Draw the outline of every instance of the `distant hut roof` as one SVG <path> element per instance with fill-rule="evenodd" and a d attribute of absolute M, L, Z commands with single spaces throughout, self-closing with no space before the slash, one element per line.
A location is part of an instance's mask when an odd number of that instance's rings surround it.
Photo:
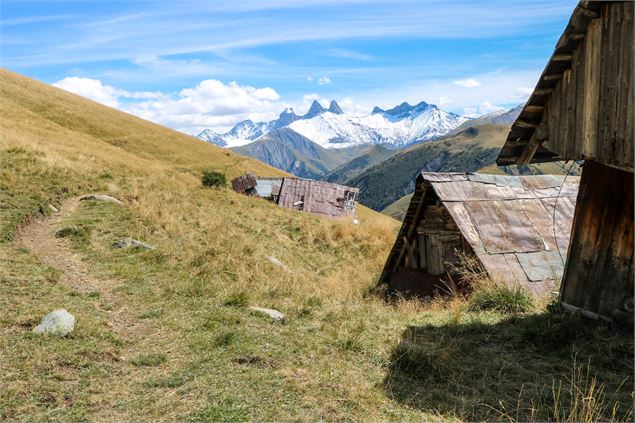
<path fill-rule="evenodd" d="M 592 160 L 633 172 L 632 126 L 633 104 L 633 2 L 619 2 L 581 1 L 575 9 L 565 30 L 559 39 L 553 53 L 534 90 L 511 129 L 497 160 L 498 166 L 518 164 L 538 163 L 559 160 Z"/>
<path fill-rule="evenodd" d="M 385 266 L 381 280 L 387 282 L 397 268 L 404 254 L 405 247 L 403 239 L 412 235 L 419 220 L 425 216 L 423 202 L 425 190 L 433 190 L 441 203 L 446 207 L 465 239 L 490 275 L 507 282 L 519 282 L 534 292 L 539 293 L 555 288 L 554 280 L 561 279 L 566 258 L 579 181 L 579 177 L 546 175 L 534 176 L 505 176 L 463 173 L 421 173 L 417 179 L 416 188 L 398 237 Z"/>
<path fill-rule="evenodd" d="M 255 175 L 251 174 L 246 174 L 238 176 L 231 181 L 232 187 L 236 192 L 242 193 L 246 193 L 254 189 L 257 185 L 257 180 Z"/>
<path fill-rule="evenodd" d="M 359 192 L 358 188 L 350 187 L 323 181 L 318 181 L 295 178 L 284 178 L 279 191 L 278 205 L 286 208 L 300 210 L 316 214 L 332 217 L 337 217 L 351 213 L 355 210 L 357 196 Z"/>

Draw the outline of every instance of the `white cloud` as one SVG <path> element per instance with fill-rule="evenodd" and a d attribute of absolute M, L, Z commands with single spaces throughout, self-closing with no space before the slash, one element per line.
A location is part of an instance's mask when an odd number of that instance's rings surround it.
<path fill-rule="evenodd" d="M 73 77 L 69 77 L 52 84 L 58 87 L 109 106 L 114 107 L 143 118 L 193 135 L 204 129 L 209 128 L 219 132 L 226 131 L 241 120 L 249 119 L 256 120 L 269 120 L 275 118 L 285 105 L 281 103 L 279 94 L 270 87 L 257 88 L 239 84 L 235 81 L 227 84 L 217 80 L 204 80 L 194 87 L 184 89 L 177 93 L 171 94 L 152 92 L 131 92 L 107 85 L 96 79 Z"/>
<path fill-rule="evenodd" d="M 437 105 L 441 108 L 443 108 L 451 104 L 455 103 L 456 102 L 452 99 L 446 96 L 440 96 L 437 101 Z"/>
<path fill-rule="evenodd" d="M 119 95 L 116 88 L 108 85 L 103 85 L 99 80 L 87 78 L 73 77 L 67 77 L 52 84 L 54 86 L 95 101 L 111 107 L 119 107 Z"/>
<path fill-rule="evenodd" d="M 521 86 L 522 87 L 518 87 L 516 91 L 510 95 L 511 100 L 512 99 L 519 100 L 525 100 L 532 94 L 533 90 L 532 88 Z"/>
<path fill-rule="evenodd" d="M 481 82 L 477 80 L 472 78 L 467 78 L 469 79 L 453 81 L 455 85 L 458 85 L 467 88 L 472 88 L 476 87 L 481 86 Z"/>
<path fill-rule="evenodd" d="M 463 110 L 463 115 L 467 117 L 478 117 L 487 114 L 495 112 L 495 111 L 504 110 L 504 107 L 492 104 L 490 101 L 483 101 L 476 107 L 465 107 Z"/>
<path fill-rule="evenodd" d="M 80 77 L 67 77 L 63 79 L 52 84 L 52 85 L 65 90 L 108 106 L 116 108 L 120 107 L 120 98 L 141 100 L 144 99 L 158 99 L 166 96 L 158 92 L 132 92 L 124 90 L 108 85 L 104 85 L 100 80 Z"/>
<path fill-rule="evenodd" d="M 349 97 L 346 97 L 341 99 L 338 103 L 343 111 L 347 114 L 351 116 L 362 116 L 367 115 L 372 111 L 372 106 L 366 104 L 362 104 L 356 101 Z"/>
<path fill-rule="evenodd" d="M 311 82 L 312 82 L 314 78 L 311 76 L 307 76 L 306 79 L 306 81 Z"/>
<path fill-rule="evenodd" d="M 325 76 L 318 78 L 318 82 L 317 80 L 318 85 L 327 85 L 332 83 L 331 79 L 327 76 Z"/>

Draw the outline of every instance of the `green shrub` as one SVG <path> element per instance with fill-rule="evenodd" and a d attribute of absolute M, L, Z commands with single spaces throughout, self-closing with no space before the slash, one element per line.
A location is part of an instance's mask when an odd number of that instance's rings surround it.
<path fill-rule="evenodd" d="M 249 297 L 247 293 L 242 291 L 229 295 L 223 302 L 223 306 L 236 307 L 246 307 L 249 303 Z"/>
<path fill-rule="evenodd" d="M 469 306 L 468 311 L 496 311 L 504 313 L 521 313 L 530 311 L 534 305 L 534 300 L 532 295 L 522 287 L 518 286 L 511 287 L 501 283 L 488 282 L 483 284 L 474 291 L 468 301 Z"/>
<path fill-rule="evenodd" d="M 76 241 L 83 242 L 87 242 L 89 239 L 89 232 L 86 228 L 79 226 L 73 225 L 61 228 L 56 231 L 55 236 L 59 238 L 64 238 L 69 237 Z"/>
<path fill-rule="evenodd" d="M 201 179 L 203 186 L 209 187 L 224 186 L 226 185 L 226 178 L 224 174 L 219 172 L 213 171 L 204 171 Z"/>
<path fill-rule="evenodd" d="M 159 353 L 152 353 L 154 354 L 143 355 L 131 360 L 132 364 L 136 366 L 149 367 L 154 366 L 158 366 L 166 361 L 166 355 Z"/>

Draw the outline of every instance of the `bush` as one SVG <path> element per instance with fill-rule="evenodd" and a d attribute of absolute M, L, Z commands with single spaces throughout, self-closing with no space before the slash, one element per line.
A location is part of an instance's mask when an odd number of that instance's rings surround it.
<path fill-rule="evenodd" d="M 234 307 L 246 307 L 249 303 L 249 295 L 245 292 L 238 292 L 228 296 L 223 302 L 223 306 Z"/>
<path fill-rule="evenodd" d="M 59 229 L 55 232 L 55 236 L 59 238 L 64 238 L 69 237 L 75 241 L 86 243 L 89 239 L 89 231 L 84 227 L 73 225 L 65 227 Z"/>
<path fill-rule="evenodd" d="M 224 186 L 226 185 L 226 178 L 224 174 L 219 172 L 213 171 L 204 171 L 201 179 L 203 186 L 209 187 Z"/>
<path fill-rule="evenodd" d="M 469 305 L 468 309 L 471 311 L 485 311 L 490 310 L 505 313 L 521 313 L 530 311 L 534 305 L 534 300 L 532 295 L 522 287 L 518 286 L 511 287 L 501 283 L 488 282 L 481 285 L 474 291 L 468 301 Z"/>

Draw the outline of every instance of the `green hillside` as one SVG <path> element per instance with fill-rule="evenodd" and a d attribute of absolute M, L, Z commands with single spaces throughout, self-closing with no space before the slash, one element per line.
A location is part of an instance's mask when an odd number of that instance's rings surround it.
<path fill-rule="evenodd" d="M 386 160 L 395 154 L 400 150 L 389 149 L 381 145 L 376 145 L 369 148 L 361 154 L 336 168 L 322 178 L 327 181 L 341 184 L 345 184 L 349 180 L 353 178 L 369 168 Z"/>
<path fill-rule="evenodd" d="M 281 128 L 266 135 L 257 141 L 244 146 L 231 149 L 240 154 L 254 158 L 262 162 L 300 177 L 314 179 L 321 179 L 334 169 L 361 154 L 365 154 L 372 148 L 367 146 L 353 147 L 342 149 L 326 149 L 289 128 Z"/>
<path fill-rule="evenodd" d="M 376 284 L 399 225 L 395 220 L 359 206 L 356 225 L 349 219 L 329 220 L 282 208 L 262 199 L 240 195 L 225 187 L 202 187 L 201 172 L 214 169 L 230 178 L 245 172 L 281 176 L 282 172 L 250 159 L 5 70 L 0 70 L 0 322 L 0 421 L 417 421 L 600 421 L 632 419 L 633 337 L 575 316 L 547 311 L 548 299 L 523 300 L 522 308 L 493 308 L 478 299 L 494 299 L 494 306 L 509 303 L 478 287 L 479 296 L 442 298 L 432 301 L 385 297 Z M 76 317 L 74 332 L 65 337 L 32 333 L 42 316 L 63 307 Z M 89 192 L 117 197 L 122 204 L 78 199 Z M 248 307 L 279 309 L 286 316 L 281 323 Z M 155 247 L 114 248 L 129 237 Z"/>
<path fill-rule="evenodd" d="M 381 211 L 381 213 L 400 221 L 403 221 L 413 195 L 412 193 L 405 195 L 394 202 Z"/>

